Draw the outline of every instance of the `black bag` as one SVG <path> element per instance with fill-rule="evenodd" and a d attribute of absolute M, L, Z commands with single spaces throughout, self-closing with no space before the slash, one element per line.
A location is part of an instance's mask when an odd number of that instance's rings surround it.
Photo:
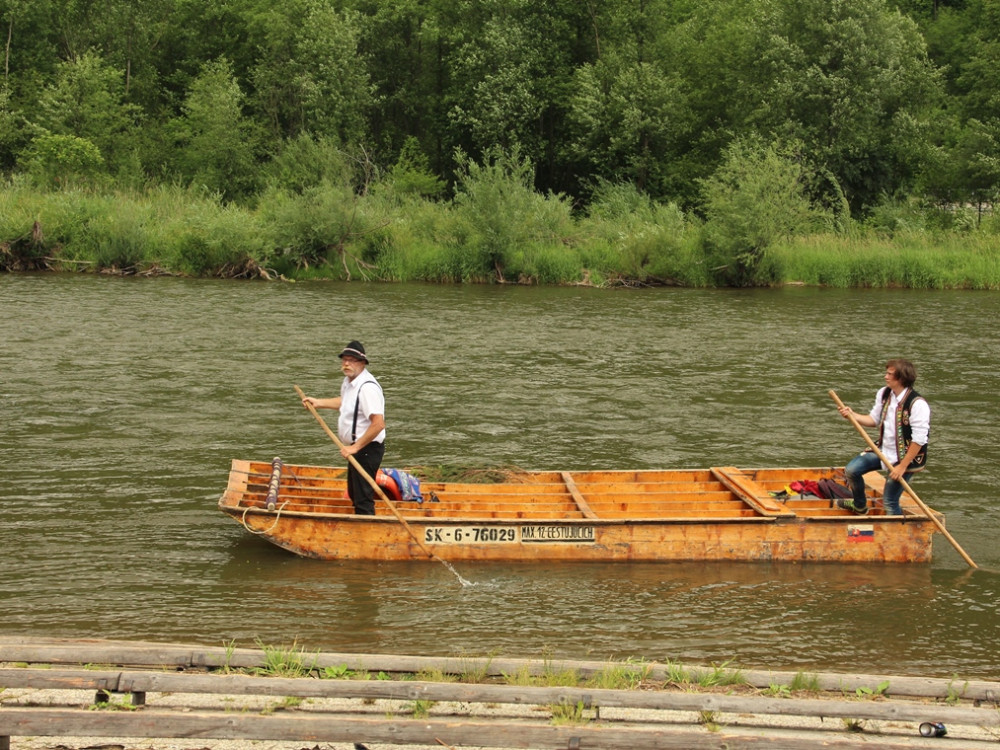
<path fill-rule="evenodd" d="M 853 494 L 849 488 L 831 479 L 819 479 L 818 484 L 822 497 L 833 500 L 843 498 L 852 498 Z"/>

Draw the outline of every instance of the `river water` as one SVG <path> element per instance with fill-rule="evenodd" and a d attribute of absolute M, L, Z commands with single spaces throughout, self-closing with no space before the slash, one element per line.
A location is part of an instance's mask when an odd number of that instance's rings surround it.
<path fill-rule="evenodd" d="M 1000 296 L 975 292 L 781 290 L 603 290 L 112 278 L 49 274 L 0 276 L 0 476 L 3 633 L 9 635 L 110 638 L 426 655 L 659 660 L 790 670 L 860 671 L 994 679 L 1000 677 L 1000 525 L 996 494 Z M 388 399 L 387 465 L 516 466 L 533 469 L 754 467 L 840 465 L 864 446 L 859 435 L 836 414 L 829 388 L 858 410 L 868 410 L 889 356 L 908 356 L 918 365 L 918 386 L 934 409 L 930 469 L 913 484 L 923 500 L 946 514 L 949 531 L 982 569 L 973 572 L 940 534 L 930 565 L 746 564 L 589 564 L 457 565 L 462 580 L 438 563 L 326 563 L 296 558 L 252 536 L 215 509 L 233 457 L 336 464 L 336 450 L 294 395 L 293 383 L 314 395 L 335 395 L 339 384 L 336 353 L 354 337 L 364 341 Z"/>

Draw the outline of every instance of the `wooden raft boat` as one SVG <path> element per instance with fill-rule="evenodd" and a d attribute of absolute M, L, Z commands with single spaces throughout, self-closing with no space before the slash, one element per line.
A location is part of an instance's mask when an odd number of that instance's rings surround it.
<path fill-rule="evenodd" d="M 345 494 L 345 469 L 283 464 L 233 460 L 227 489 L 219 501 L 219 509 L 271 543 L 302 556 L 328 560 L 430 560 L 429 551 L 444 561 L 681 561 L 704 560 L 755 561 L 930 562 L 934 522 L 904 494 L 902 516 L 885 516 L 881 508 L 882 477 L 875 472 L 867 476 L 870 514 L 862 517 L 833 506 L 832 500 L 806 495 L 773 496 L 797 480 L 843 479 L 842 468 L 739 469 L 724 466 L 701 470 L 601 471 L 568 472 L 546 471 L 514 473 L 501 483 L 422 482 L 423 502 L 393 502 L 404 523 L 376 496 L 376 516 L 356 516 Z"/>

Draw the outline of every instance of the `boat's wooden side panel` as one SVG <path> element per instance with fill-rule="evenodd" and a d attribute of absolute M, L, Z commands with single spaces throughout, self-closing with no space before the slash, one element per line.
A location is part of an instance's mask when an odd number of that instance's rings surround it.
<path fill-rule="evenodd" d="M 920 562 L 930 561 L 933 526 L 929 521 L 859 518 L 846 523 L 840 519 L 780 522 L 760 518 L 722 521 L 703 518 L 684 522 L 615 523 L 587 521 L 557 524 L 540 520 L 536 522 L 451 522 L 440 520 L 407 521 L 412 531 L 441 559 L 456 561 L 686 561 L 709 560 L 754 561 Z M 354 516 L 326 519 L 314 517 L 251 511 L 241 517 L 248 528 L 268 540 L 299 555 L 324 559 L 410 560 L 428 557 L 397 520 L 389 518 L 364 519 Z"/>
<path fill-rule="evenodd" d="M 231 463 L 230 473 L 227 487 L 219 503 L 220 507 L 226 505 L 234 507 L 238 506 L 247 493 L 247 487 L 250 475 L 250 462 L 237 459 L 233 459 Z"/>

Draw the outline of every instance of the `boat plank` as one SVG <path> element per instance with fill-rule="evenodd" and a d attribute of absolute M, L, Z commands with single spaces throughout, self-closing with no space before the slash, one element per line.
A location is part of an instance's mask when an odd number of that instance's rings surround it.
<path fill-rule="evenodd" d="M 569 472 L 562 472 L 563 479 L 566 486 L 573 498 L 577 506 L 586 518 L 598 518 L 597 514 L 592 510 L 578 488 L 574 480 Z"/>
<path fill-rule="evenodd" d="M 796 515 L 784 505 L 771 498 L 766 491 L 754 482 L 750 476 L 744 474 L 738 469 L 734 467 L 713 467 L 711 471 L 713 475 L 736 495 L 765 516 L 786 517 Z"/>

